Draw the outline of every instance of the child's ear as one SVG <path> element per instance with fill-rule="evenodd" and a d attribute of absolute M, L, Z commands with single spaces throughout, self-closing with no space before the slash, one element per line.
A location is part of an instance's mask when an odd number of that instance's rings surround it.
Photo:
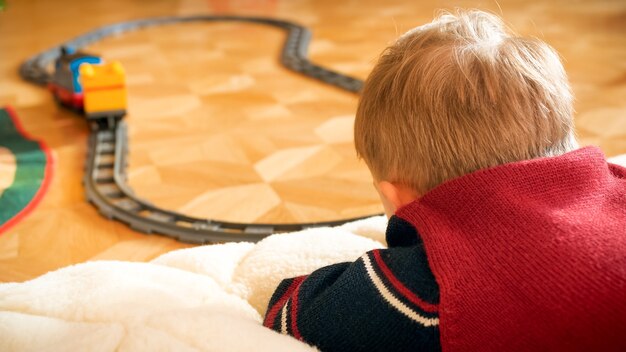
<path fill-rule="evenodd" d="M 419 198 L 419 194 L 409 187 L 401 184 L 384 181 L 379 181 L 377 185 L 380 192 L 386 199 L 397 211 L 397 209 L 410 203 Z"/>

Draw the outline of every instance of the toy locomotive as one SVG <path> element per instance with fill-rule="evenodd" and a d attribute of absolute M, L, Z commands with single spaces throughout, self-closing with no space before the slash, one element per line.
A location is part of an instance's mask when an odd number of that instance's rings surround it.
<path fill-rule="evenodd" d="M 127 94 L 125 73 L 121 64 L 116 61 L 105 63 L 100 57 L 81 52 L 73 52 L 66 48 L 63 48 L 59 57 L 55 62 L 53 75 L 48 85 L 49 89 L 59 104 L 79 112 L 84 113 L 88 120 L 95 122 L 94 126 L 101 128 L 113 128 L 123 117 L 126 113 L 127 101 Z"/>

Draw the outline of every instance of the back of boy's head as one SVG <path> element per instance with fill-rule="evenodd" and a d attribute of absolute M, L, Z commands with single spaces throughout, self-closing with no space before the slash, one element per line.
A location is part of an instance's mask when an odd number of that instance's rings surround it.
<path fill-rule="evenodd" d="M 355 120 L 355 143 L 358 155 L 366 161 L 375 179 L 399 183 L 409 187 L 422 194 L 446 181 L 477 170 L 510 162 L 563 154 L 577 148 L 572 119 L 573 99 L 566 75 L 556 52 L 545 43 L 537 39 L 521 38 L 509 33 L 500 18 L 478 10 L 454 14 L 444 13 L 431 23 L 407 32 L 384 52 L 365 83 Z"/>

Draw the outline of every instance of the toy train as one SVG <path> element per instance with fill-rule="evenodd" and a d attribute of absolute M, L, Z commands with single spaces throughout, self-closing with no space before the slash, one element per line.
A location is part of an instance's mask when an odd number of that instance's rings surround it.
<path fill-rule="evenodd" d="M 100 57 L 81 52 L 73 52 L 67 48 L 62 48 L 60 56 L 55 60 L 54 71 L 48 86 L 56 101 L 61 105 L 82 113 L 99 128 L 112 128 L 126 115 L 127 99 L 127 94 L 125 73 L 121 64 L 116 61 L 105 63 Z"/>

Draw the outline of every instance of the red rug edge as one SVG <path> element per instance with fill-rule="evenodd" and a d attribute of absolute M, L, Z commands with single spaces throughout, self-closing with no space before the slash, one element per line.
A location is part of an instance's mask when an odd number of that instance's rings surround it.
<path fill-rule="evenodd" d="M 10 106 L 3 107 L 4 108 L 18 131 L 25 139 L 36 141 L 46 156 L 46 165 L 44 171 L 44 176 L 41 185 L 32 200 L 28 204 L 28 205 L 2 225 L 0 225 L 0 236 L 14 226 L 32 212 L 39 204 L 48 190 L 53 177 L 55 160 L 50 148 L 48 146 L 43 140 L 35 138 L 26 131 L 17 116 L 14 109 Z"/>

